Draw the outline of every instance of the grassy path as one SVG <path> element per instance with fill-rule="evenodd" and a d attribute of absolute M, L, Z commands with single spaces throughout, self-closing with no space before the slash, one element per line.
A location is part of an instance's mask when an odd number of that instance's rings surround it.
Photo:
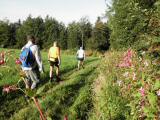
<path fill-rule="evenodd" d="M 88 112 L 89 114 L 91 107 L 92 109 L 91 92 L 91 86 L 93 81 L 96 77 L 97 75 L 97 71 L 96 69 L 100 61 L 96 59 L 98 58 L 94 58 L 87 61 L 86 62 L 85 69 L 82 69 L 78 71 L 76 69 L 76 63 L 73 64 L 68 67 L 65 67 L 61 70 L 63 82 L 56 84 L 50 84 L 48 81 L 48 72 L 46 72 L 46 74 L 42 76 L 42 81 L 43 79 L 42 85 L 39 86 L 37 91 L 41 91 L 41 97 L 39 98 L 42 106 L 43 110 L 48 117 L 54 120 L 60 120 L 64 118 L 64 115 L 68 115 L 69 119 L 72 120 L 78 119 L 82 119 L 84 120 L 88 118 Z M 26 101 L 23 96 L 23 94 L 19 93 L 18 94 L 12 93 L 12 95 L 8 96 L 3 96 L 4 100 L 0 99 L 2 101 L 3 105 L 0 106 L 1 111 L 0 114 L 0 119 L 4 119 L 19 120 L 39 120 L 39 114 L 33 103 L 29 104 Z"/>

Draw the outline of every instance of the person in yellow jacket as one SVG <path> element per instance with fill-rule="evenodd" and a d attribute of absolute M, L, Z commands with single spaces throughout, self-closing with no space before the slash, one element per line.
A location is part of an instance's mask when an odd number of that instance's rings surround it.
<path fill-rule="evenodd" d="M 54 80 L 53 79 L 53 70 L 55 65 L 56 67 L 56 78 L 59 82 L 60 78 L 59 76 L 60 74 L 60 69 L 59 71 L 60 68 L 59 67 L 61 62 L 60 55 L 60 48 L 58 47 L 58 43 L 56 42 L 54 42 L 52 47 L 50 47 L 48 54 L 48 59 L 50 63 L 50 81 Z"/>

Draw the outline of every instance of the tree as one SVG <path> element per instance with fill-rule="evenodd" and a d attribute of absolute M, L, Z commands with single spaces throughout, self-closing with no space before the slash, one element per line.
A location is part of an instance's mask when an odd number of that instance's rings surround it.
<path fill-rule="evenodd" d="M 109 22 L 110 28 L 112 31 L 110 39 L 111 46 L 116 49 L 133 46 L 133 45 L 137 45 L 138 42 L 139 44 L 139 37 L 144 34 L 147 33 L 148 29 L 149 22 L 152 14 L 154 10 L 154 3 L 157 1 L 155 0 L 113 0 L 113 2 L 112 9 L 108 12 L 110 13 L 109 18 Z M 148 41 L 144 42 L 143 43 L 143 44 L 147 42 Z"/>
<path fill-rule="evenodd" d="M 9 25 L 9 21 L 0 21 L 0 47 L 7 47 L 8 46 L 10 34 L 9 33 L 10 28 Z"/>
<path fill-rule="evenodd" d="M 44 32 L 44 41 L 43 48 L 48 48 L 53 45 L 53 41 L 57 41 L 59 38 L 59 25 L 58 21 L 53 18 L 52 18 L 48 16 L 45 18 L 44 29 L 45 27 Z"/>
<path fill-rule="evenodd" d="M 59 26 L 59 41 L 58 39 L 61 49 L 65 49 L 63 50 L 67 49 L 67 35 L 68 37 L 67 33 L 68 35 L 67 30 L 64 24 L 62 23 L 60 23 Z"/>
<path fill-rule="evenodd" d="M 79 29 L 80 27 L 78 23 L 74 22 L 73 22 L 69 24 L 67 30 L 68 28 L 68 40 L 67 41 L 68 49 L 72 49 L 77 48 L 80 46 L 81 46 L 81 33 Z"/>
<path fill-rule="evenodd" d="M 25 42 L 26 44 L 26 36 L 29 35 L 33 35 L 35 36 L 37 41 L 41 48 L 43 44 L 43 38 L 44 26 L 43 19 L 41 17 L 33 18 L 30 16 L 25 20 L 27 21 L 24 21 L 22 25 L 18 28 L 16 33 L 17 35 L 16 40 L 17 38 L 17 47 L 19 48 L 23 46 L 24 44 Z"/>
<path fill-rule="evenodd" d="M 92 33 L 92 38 L 89 40 L 88 45 L 91 49 L 100 50 L 108 50 L 109 48 L 109 44 L 110 46 L 109 41 L 110 31 L 108 27 L 107 23 L 103 23 L 100 19 L 101 18 L 98 18 L 95 24 L 95 28 L 94 26 Z"/>
<path fill-rule="evenodd" d="M 80 41 L 82 42 L 79 43 L 81 47 L 82 45 L 84 48 L 88 46 L 86 46 L 88 39 L 89 41 L 89 37 L 90 39 L 92 35 L 92 26 L 87 17 L 83 17 L 83 19 L 82 17 L 78 23 L 79 25 L 79 30 L 81 34 L 81 38 Z"/>
<path fill-rule="evenodd" d="M 17 29 L 21 26 L 21 21 L 19 20 L 18 22 L 12 23 L 9 25 L 9 41 L 7 45 L 8 45 L 8 47 L 12 48 L 17 47 L 15 46 L 17 42 L 16 39 L 16 33 Z"/>

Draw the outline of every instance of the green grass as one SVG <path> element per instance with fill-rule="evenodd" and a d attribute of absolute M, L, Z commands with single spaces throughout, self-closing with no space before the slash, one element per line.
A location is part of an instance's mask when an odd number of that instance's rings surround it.
<path fill-rule="evenodd" d="M 77 71 L 77 61 L 75 56 L 62 54 L 62 62 L 60 70 L 61 70 L 61 74 L 62 82 L 60 83 L 49 83 L 49 64 L 47 60 L 47 54 L 46 52 L 42 52 L 42 56 L 45 69 L 45 73 L 41 76 L 41 84 L 38 86 L 37 91 L 41 91 L 38 98 L 40 101 L 42 108 L 44 112 L 47 117 L 52 119 L 53 120 L 59 120 L 63 119 L 66 114 L 68 116 L 70 120 L 81 119 L 83 120 L 88 119 L 89 112 L 91 111 L 93 105 L 92 102 L 92 85 L 95 78 L 97 77 L 98 73 L 97 68 L 99 64 L 100 60 L 98 58 L 94 57 L 88 57 L 85 62 L 85 69 L 80 69 L 82 70 Z M 6 94 L 1 94 L 0 96 L 0 100 L 2 104 L 0 107 L 1 111 L 0 112 L 0 119 L 21 120 L 38 120 L 40 119 L 39 114 L 34 104 L 30 99 L 29 103 L 25 98 L 23 93 L 19 92 L 12 92 L 14 93 Z M 16 69 L 15 61 L 14 59 L 19 56 L 20 51 L 18 50 L 13 50 L 14 51 L 12 54 L 14 57 L 7 62 L 7 66 L 11 67 L 11 69 L 5 68 L 0 69 L 1 76 L 0 77 L 0 87 L 2 90 L 2 86 L 8 84 L 15 84 L 19 79 L 19 75 L 17 70 Z M 1 52 L 3 50 L 1 49 L 0 49 Z"/>
<path fill-rule="evenodd" d="M 156 95 L 156 91 L 160 89 L 159 74 L 159 59 L 157 59 L 156 65 L 151 64 L 150 56 L 144 56 L 144 60 L 148 61 L 149 66 L 144 66 L 144 61 L 139 62 L 139 56 L 135 55 L 132 59 L 132 63 L 134 67 L 126 68 L 118 68 L 116 64 L 119 64 L 122 59 L 124 52 L 110 51 L 102 59 L 95 57 L 87 57 L 85 64 L 85 68 L 77 71 L 77 61 L 75 56 L 71 55 L 62 54 L 61 76 L 62 82 L 58 83 L 49 83 L 49 64 L 47 60 L 47 53 L 42 51 L 42 56 L 45 69 L 45 73 L 41 77 L 41 82 L 37 88 L 34 92 L 38 93 L 37 98 L 39 99 L 41 107 L 45 114 L 48 120 L 63 120 L 65 115 L 67 115 L 69 120 L 132 120 L 139 119 L 142 113 L 139 112 L 141 96 L 138 91 L 141 86 L 145 87 L 146 93 L 149 93 L 145 99 L 145 103 L 146 102 L 144 111 L 147 119 L 153 118 L 157 119 L 156 115 L 159 110 L 159 100 Z M 26 100 L 23 93 L 19 91 L 20 92 L 13 92 L 9 94 L 0 94 L 0 120 L 39 120 L 40 116 L 38 111 L 35 105 L 31 99 Z M 19 75 L 15 65 L 14 60 L 19 55 L 20 51 L 15 49 L 12 54 L 14 57 L 8 61 L 6 65 L 12 67 L 10 69 L 0 66 L 0 91 L 2 91 L 3 85 L 10 84 L 14 84 L 19 80 Z M 136 75 L 136 82 L 133 78 L 133 73 L 137 74 Z M 129 76 L 125 78 L 124 73 L 128 72 Z M 121 85 L 118 84 L 118 81 L 122 81 Z M 141 71 L 140 67 L 144 69 L 144 71 Z M 23 89 L 25 89 L 23 85 Z"/>

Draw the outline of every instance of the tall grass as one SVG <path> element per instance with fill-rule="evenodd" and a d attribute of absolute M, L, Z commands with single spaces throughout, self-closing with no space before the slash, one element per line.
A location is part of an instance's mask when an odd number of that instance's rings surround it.
<path fill-rule="evenodd" d="M 81 69 L 80 71 L 77 71 L 77 61 L 75 56 L 71 55 L 62 54 L 62 58 L 61 73 L 62 82 L 60 83 L 53 83 L 51 84 L 47 81 L 49 81 L 49 64 L 47 58 L 47 54 L 46 52 L 42 52 L 42 57 L 45 69 L 45 73 L 41 76 L 41 82 L 36 91 L 39 92 L 39 99 L 43 110 L 48 119 L 58 120 L 59 119 L 63 119 L 66 114 L 70 119 L 76 119 L 74 118 L 83 119 L 87 119 L 87 117 L 86 116 L 92 107 L 91 96 L 91 85 L 93 81 L 96 77 L 98 73 L 97 73 L 96 69 L 99 62 L 98 58 L 94 57 L 90 57 L 86 59 L 85 64 L 85 69 Z M 13 93 L 7 94 L 1 94 L 0 97 L 0 102 L 1 100 L 2 104 L 0 107 L 1 111 L 0 112 L 0 119 L 21 120 L 27 119 L 28 120 L 39 120 L 39 114 L 36 108 L 36 107 L 31 100 L 26 100 L 22 92 L 14 92 Z M 3 85 L 8 84 L 14 84 L 18 81 L 19 77 L 18 71 L 16 71 L 15 59 L 19 56 L 20 51 L 18 50 L 13 50 L 13 59 L 9 59 L 6 65 L 12 68 L 8 71 L 7 72 L 8 68 L 4 68 L 0 69 L 0 73 L 1 72 L 3 76 L 1 76 L 0 82 L 1 90 Z M 5 50 L 7 49 L 3 49 L 3 51 Z"/>
<path fill-rule="evenodd" d="M 103 61 L 103 67 L 101 64 L 99 77 L 96 79 L 94 87 L 94 92 L 93 96 L 94 104 L 93 110 L 90 114 L 90 120 L 145 120 L 143 119 L 150 120 L 158 120 L 160 119 L 159 115 L 160 109 L 159 107 L 160 99 L 160 83 L 159 74 L 160 76 L 159 67 L 159 63 L 160 59 L 156 54 L 156 56 L 151 52 L 150 51 L 139 53 L 133 51 L 131 66 L 130 65 L 126 67 L 118 67 L 118 66 L 124 58 L 124 52 L 108 52 L 106 55 L 105 59 Z"/>

